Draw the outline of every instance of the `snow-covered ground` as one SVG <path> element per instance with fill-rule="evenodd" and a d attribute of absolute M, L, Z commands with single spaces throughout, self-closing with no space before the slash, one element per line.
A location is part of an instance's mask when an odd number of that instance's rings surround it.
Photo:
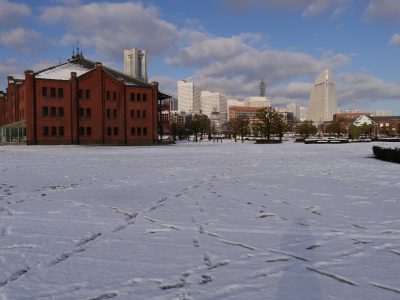
<path fill-rule="evenodd" d="M 261 145 L 223 142 L 146 147 L 15 146 L 0 146 L 0 299 L 282 299 L 400 299 L 400 165 L 372 159 L 372 143 L 328 145 L 307 145 L 288 142 L 280 145 Z M 400 144 L 387 144 L 392 147 Z"/>

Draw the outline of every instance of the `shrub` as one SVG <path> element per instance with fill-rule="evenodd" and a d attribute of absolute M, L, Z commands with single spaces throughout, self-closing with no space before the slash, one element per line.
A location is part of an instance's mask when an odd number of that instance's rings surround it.
<path fill-rule="evenodd" d="M 376 158 L 387 161 L 398 163 L 400 163 L 400 148 L 385 148 L 377 146 L 374 146 L 372 149 L 374 154 Z"/>

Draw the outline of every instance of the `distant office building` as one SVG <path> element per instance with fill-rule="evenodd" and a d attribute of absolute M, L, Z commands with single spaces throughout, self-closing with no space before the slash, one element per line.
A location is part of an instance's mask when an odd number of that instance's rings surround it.
<path fill-rule="evenodd" d="M 233 120 L 241 117 L 245 117 L 249 119 L 251 124 L 257 121 L 258 121 L 258 119 L 257 115 L 259 112 L 259 108 L 255 107 L 241 106 L 230 106 L 229 109 L 228 116 L 229 120 Z"/>
<path fill-rule="evenodd" d="M 373 115 L 371 116 L 378 116 L 376 117 L 385 116 L 391 116 L 393 115 L 391 111 L 390 110 L 386 110 L 380 109 L 381 110 L 377 110 L 371 114 Z"/>
<path fill-rule="evenodd" d="M 287 104 L 286 109 L 288 112 L 292 112 L 295 120 L 300 120 L 300 105 L 296 103 L 292 102 L 292 103 Z"/>
<path fill-rule="evenodd" d="M 202 91 L 200 98 L 200 103 L 202 113 L 206 115 L 211 119 L 212 115 L 214 119 L 218 119 L 221 123 L 226 122 L 227 118 L 227 102 L 224 94 L 220 92 Z"/>
<path fill-rule="evenodd" d="M 200 89 L 196 86 L 195 86 L 193 82 L 189 82 L 185 80 L 182 80 L 177 82 L 178 92 L 178 110 L 188 113 L 199 113 L 201 109 L 200 100 Z"/>
<path fill-rule="evenodd" d="M 271 106 L 271 102 L 266 97 L 262 97 L 258 96 L 259 97 L 251 96 L 253 97 L 249 97 L 244 101 L 244 105 L 248 107 L 256 107 L 258 108 L 269 107 Z"/>
<path fill-rule="evenodd" d="M 309 119 L 308 116 L 308 108 L 303 106 L 300 106 L 300 116 L 299 120 L 302 122 Z"/>
<path fill-rule="evenodd" d="M 178 99 L 176 97 L 172 97 L 171 100 L 171 106 L 170 110 L 174 112 L 178 111 Z"/>
<path fill-rule="evenodd" d="M 359 113 L 363 112 L 361 110 L 352 108 L 353 109 L 343 109 L 345 110 L 341 113 Z M 336 113 L 340 113 L 339 111 Z"/>
<path fill-rule="evenodd" d="M 145 50 L 140 50 L 136 48 L 132 48 L 134 49 L 124 50 L 124 72 L 128 75 L 136 79 L 141 80 L 148 83 L 147 68 L 147 54 Z"/>
<path fill-rule="evenodd" d="M 244 106 L 244 101 L 239 100 L 235 99 L 227 99 L 227 107 L 234 106 Z"/>
<path fill-rule="evenodd" d="M 337 103 L 336 90 L 330 70 L 324 70 L 317 78 L 311 92 L 310 98 L 309 113 L 309 118 L 313 121 L 319 124 L 325 121 L 332 121 L 334 113 L 337 113 Z"/>
<path fill-rule="evenodd" d="M 265 83 L 263 79 L 262 78 L 259 85 L 260 93 L 260 97 L 265 97 Z"/>

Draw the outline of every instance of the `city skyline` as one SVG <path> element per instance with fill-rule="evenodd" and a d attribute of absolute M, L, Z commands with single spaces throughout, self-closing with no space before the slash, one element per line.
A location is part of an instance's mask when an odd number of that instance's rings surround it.
<path fill-rule="evenodd" d="M 284 105 L 294 102 L 307 107 L 314 79 L 324 68 L 330 68 L 335 76 L 339 105 L 341 109 L 357 108 L 365 111 L 390 110 L 396 115 L 400 115 L 400 80 L 398 75 L 400 46 L 400 34 L 397 26 L 400 22 L 400 8 L 396 0 L 344 0 L 338 1 L 322 0 L 282 1 L 259 0 L 245 1 L 236 0 L 189 2 L 174 0 L 141 2 L 113 1 L 25 1 L 13 2 L 0 0 L 0 90 L 5 90 L 7 75 L 22 75 L 24 70 L 31 69 L 38 71 L 49 65 L 68 59 L 72 52 L 72 46 L 78 39 L 85 56 L 93 60 L 98 60 L 123 71 L 123 50 L 135 47 L 148 51 L 149 81 L 158 80 L 161 90 L 176 93 L 176 81 L 184 79 L 193 81 L 205 90 L 223 89 L 229 97 L 245 98 L 259 93 L 259 80 L 263 77 L 266 85 L 266 94 L 274 105 Z"/>

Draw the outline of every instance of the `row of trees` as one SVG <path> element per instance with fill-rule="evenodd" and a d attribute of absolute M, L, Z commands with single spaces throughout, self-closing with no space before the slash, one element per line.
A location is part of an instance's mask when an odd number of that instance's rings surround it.
<path fill-rule="evenodd" d="M 171 134 L 173 139 L 187 139 L 191 136 L 193 136 L 195 141 L 201 140 L 207 137 L 210 139 L 216 136 L 223 135 L 229 138 L 233 137 L 236 142 L 239 135 L 242 141 L 243 141 L 246 136 L 252 135 L 256 137 L 262 137 L 269 142 L 272 135 L 277 135 L 280 141 L 282 140 L 283 134 L 286 129 L 286 125 L 281 114 L 271 107 L 266 107 L 259 110 L 256 116 L 256 120 L 251 120 L 245 116 L 240 116 L 231 120 L 217 129 L 215 126 L 206 115 L 200 114 L 188 115 L 182 124 L 171 122 Z"/>
<path fill-rule="evenodd" d="M 171 123 L 171 134 L 173 139 L 189 139 L 192 135 L 196 142 L 200 139 L 217 137 L 222 135 L 229 138 L 233 137 L 236 142 L 239 136 L 243 143 L 245 137 L 249 136 L 260 137 L 270 142 L 273 136 L 278 137 L 278 141 L 282 141 L 283 133 L 288 130 L 290 125 L 285 122 L 281 114 L 272 107 L 266 107 L 259 110 L 256 115 L 256 118 L 251 120 L 245 116 L 240 116 L 222 125 L 218 128 L 213 124 L 207 116 L 202 114 L 187 115 L 183 124 Z M 347 131 L 339 122 L 333 121 L 324 128 L 324 134 L 333 135 L 340 137 L 344 135 L 348 136 L 353 139 L 357 139 L 362 136 L 373 138 L 375 131 L 374 125 L 369 125 L 365 124 L 361 126 L 350 125 Z M 318 134 L 318 129 L 309 119 L 297 126 L 296 132 L 305 138 Z M 394 133 L 384 127 L 378 129 L 377 133 L 385 135 L 390 135 Z M 397 132 L 400 132 L 400 124 Z"/>
<path fill-rule="evenodd" d="M 376 134 L 387 136 L 395 136 L 396 132 L 385 126 L 377 128 L 370 124 L 364 124 L 360 126 L 357 126 L 353 124 L 346 129 L 342 126 L 337 121 L 333 121 L 324 128 L 324 134 L 333 135 L 340 137 L 343 135 L 347 135 L 352 139 L 357 139 L 362 136 L 366 137 L 371 138 Z M 317 134 L 318 130 L 316 126 L 312 122 L 307 120 L 301 123 L 297 130 L 298 133 L 304 137 Z M 400 137 L 400 123 L 397 128 L 397 133 Z"/>

